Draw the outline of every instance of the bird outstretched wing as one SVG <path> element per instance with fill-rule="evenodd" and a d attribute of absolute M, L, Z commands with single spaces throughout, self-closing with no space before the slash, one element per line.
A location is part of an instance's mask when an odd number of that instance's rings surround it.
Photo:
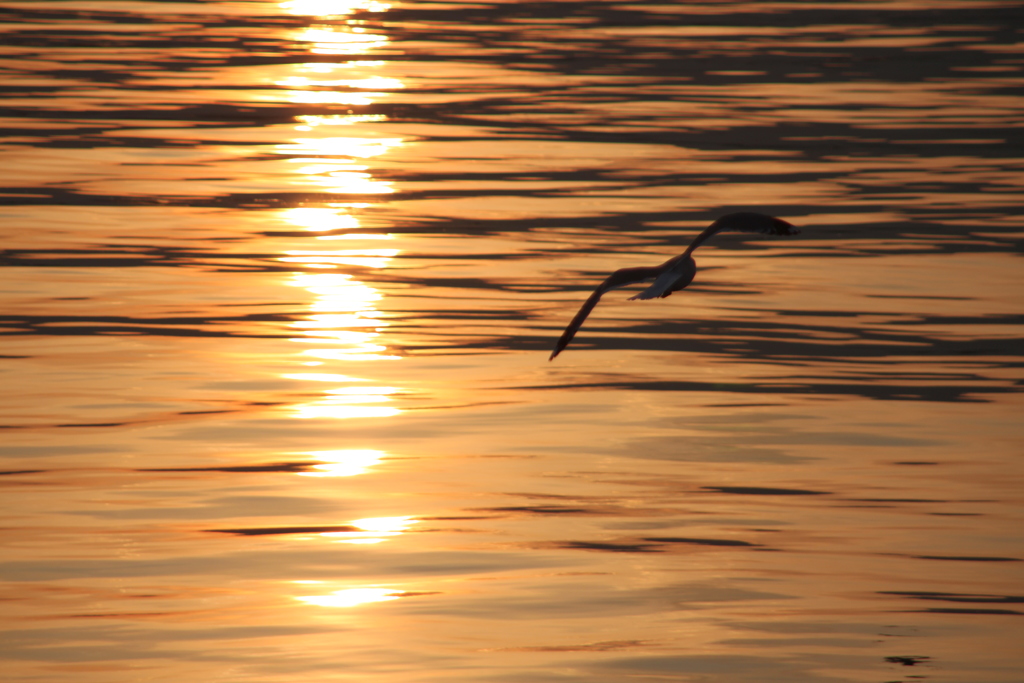
<path fill-rule="evenodd" d="M 723 216 L 715 221 L 695 238 L 687 248 L 683 255 L 684 257 L 690 255 L 699 246 L 711 237 L 724 230 L 731 230 L 776 235 L 793 235 L 800 234 L 800 230 L 791 224 L 784 220 L 763 214 L 751 212 L 738 212 Z"/>
<path fill-rule="evenodd" d="M 557 342 L 554 350 L 548 360 L 554 359 L 571 341 L 590 313 L 597 304 L 604 293 L 611 290 L 651 280 L 657 277 L 661 268 L 647 267 L 636 267 L 617 270 L 598 286 L 583 304 L 575 316 L 570 322 Z"/>

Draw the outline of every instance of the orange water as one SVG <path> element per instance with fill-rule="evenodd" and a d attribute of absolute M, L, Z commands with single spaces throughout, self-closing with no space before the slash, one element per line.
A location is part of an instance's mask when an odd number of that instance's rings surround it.
<path fill-rule="evenodd" d="M 1021 436 L 1022 48 L 1016 2 L 624 3 L 128 2 L 5 2 L 0 159 L 2 442 L 4 680 L 118 683 L 137 681 L 615 683 L 623 681 L 1018 683 L 1022 669 Z M 568 350 L 549 364 L 552 344 L 588 293 L 615 268 L 659 265 L 717 216 L 737 210 L 765 211 L 802 226 L 798 238 L 720 234 L 699 250 L 695 284 L 663 301 L 628 302 L 629 292 L 608 293 Z"/>

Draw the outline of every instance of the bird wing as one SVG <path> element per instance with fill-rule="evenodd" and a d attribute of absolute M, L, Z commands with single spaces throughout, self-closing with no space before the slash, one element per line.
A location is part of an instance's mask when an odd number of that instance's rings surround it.
<path fill-rule="evenodd" d="M 568 325 L 559 339 L 548 360 L 553 360 L 571 341 L 590 313 L 597 304 L 604 293 L 611 290 L 654 279 L 660 273 L 660 268 L 644 267 L 618 269 L 598 286 L 583 304 L 575 316 Z"/>
<path fill-rule="evenodd" d="M 740 212 L 723 216 L 714 222 L 697 236 L 687 248 L 682 256 L 688 256 L 699 246 L 709 238 L 724 230 L 734 230 L 744 232 L 753 232 L 776 235 L 791 235 L 800 234 L 800 230 L 786 221 L 766 215 L 749 212 Z"/>

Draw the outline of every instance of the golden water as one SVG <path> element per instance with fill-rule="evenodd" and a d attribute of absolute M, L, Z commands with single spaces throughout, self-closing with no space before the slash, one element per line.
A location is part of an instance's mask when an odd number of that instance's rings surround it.
<path fill-rule="evenodd" d="M 623 681 L 1016 683 L 1022 679 L 1021 292 L 1024 47 L 1016 2 L 884 0 L 870 3 L 360 2 L 133 2 L 3 2 L 0 210 L 2 554 L 4 680 L 124 683 L 137 681 L 615 683 Z M 804 230 L 794 239 L 722 234 L 700 249 L 694 285 L 662 301 L 627 302 L 630 293 L 608 293 L 569 348 L 549 364 L 552 345 L 585 296 L 613 269 L 663 263 L 717 216 L 744 209 L 782 216 Z"/>

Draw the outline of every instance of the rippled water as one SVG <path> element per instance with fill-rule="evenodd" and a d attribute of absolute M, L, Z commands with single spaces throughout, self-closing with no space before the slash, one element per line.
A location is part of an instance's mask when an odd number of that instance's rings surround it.
<path fill-rule="evenodd" d="M 1022 679 L 1021 329 L 1024 173 L 1024 14 L 1017 3 L 969 1 L 615 3 L 611 2 L 194 2 L 52 0 L 2 3 L 2 396 L 4 680 L 116 683 L 140 681 L 618 682 L 623 681 L 1015 683 Z M 552 345 L 587 294 L 613 269 L 661 264 L 718 215 L 741 210 L 770 212 L 803 228 L 797 238 L 722 233 L 700 249 L 695 284 L 665 300 L 630 302 L 625 292 L 608 293 L 568 350 L 549 364 Z"/>

